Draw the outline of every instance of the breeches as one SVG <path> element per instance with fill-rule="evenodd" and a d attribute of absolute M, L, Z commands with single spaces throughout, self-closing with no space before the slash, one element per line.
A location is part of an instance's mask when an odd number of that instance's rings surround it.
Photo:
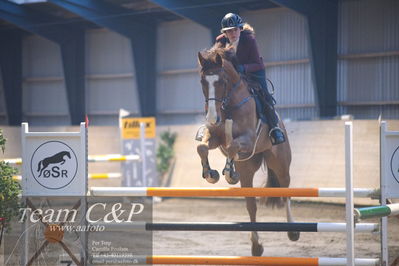
<path fill-rule="evenodd" d="M 274 98 L 270 93 L 268 90 L 265 73 L 265 69 L 249 73 L 250 77 L 255 81 L 259 83 L 260 85 L 266 101 L 268 104 L 274 106 L 276 102 Z"/>

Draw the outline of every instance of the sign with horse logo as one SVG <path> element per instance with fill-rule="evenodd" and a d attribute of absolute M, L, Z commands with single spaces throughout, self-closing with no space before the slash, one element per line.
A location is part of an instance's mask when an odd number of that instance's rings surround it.
<path fill-rule="evenodd" d="M 381 185 L 382 195 L 385 195 L 386 198 L 399 198 L 399 131 L 391 131 L 387 129 L 387 124 L 384 120 L 383 122 L 381 122 L 380 130 L 381 142 L 380 140 L 381 148 L 380 152 L 381 162 L 381 169 L 382 181 Z M 385 202 L 383 198 L 381 202 Z"/>
<path fill-rule="evenodd" d="M 22 123 L 22 145 L 23 167 L 22 177 L 23 193 L 24 196 L 54 196 L 58 195 L 71 196 L 82 196 L 86 195 L 87 187 L 87 152 L 86 129 L 83 122 L 80 128 L 80 132 L 28 132 L 28 123 Z"/>
<path fill-rule="evenodd" d="M 399 145 L 395 150 L 391 158 L 390 162 L 390 166 L 391 172 L 394 178 L 399 185 Z"/>
<path fill-rule="evenodd" d="M 38 147 L 33 154 L 31 161 L 31 172 L 36 181 L 44 187 L 50 189 L 59 189 L 66 186 L 72 182 L 76 175 L 78 167 L 77 158 L 73 150 L 66 144 L 60 141 L 48 141 Z"/>

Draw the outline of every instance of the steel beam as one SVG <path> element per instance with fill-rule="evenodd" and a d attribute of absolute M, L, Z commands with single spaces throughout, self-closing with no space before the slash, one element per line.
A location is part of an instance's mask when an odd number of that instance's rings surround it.
<path fill-rule="evenodd" d="M 147 27 L 146 33 L 141 35 L 139 39 L 133 40 L 132 38 L 132 52 L 135 65 L 135 70 L 140 102 L 141 116 L 147 117 L 156 116 L 156 104 L 157 100 L 156 93 L 156 74 L 157 76 L 156 67 L 156 27 Z"/>
<path fill-rule="evenodd" d="M 61 44 L 62 59 L 65 79 L 65 85 L 67 89 L 68 102 L 70 117 L 72 125 L 79 125 L 83 121 L 85 121 L 86 107 L 85 75 L 85 31 L 76 31 L 70 40 Z"/>
<path fill-rule="evenodd" d="M 212 37 L 215 37 L 220 34 L 220 22 L 226 12 L 217 11 L 211 8 L 217 6 L 220 8 L 218 1 L 202 1 L 194 0 L 196 1 L 176 0 L 148 0 L 172 12 L 181 17 L 186 18 L 195 22 L 211 30 Z"/>
<path fill-rule="evenodd" d="M 22 33 L 18 31 L 2 31 L 0 35 L 0 66 L 3 84 L 8 122 L 9 125 L 18 126 L 22 123 L 22 57 L 21 53 L 22 47 Z"/>
<path fill-rule="evenodd" d="M 85 99 L 84 64 L 84 33 L 79 29 L 64 25 L 65 21 L 50 16 L 8 1 L 4 1 L 0 6 L 0 18 L 5 20 L 27 31 L 31 32 L 60 45 L 63 62 L 63 66 L 66 90 L 68 97 L 68 103 L 71 120 L 72 125 L 78 125 L 83 121 L 85 113 Z M 19 82 L 19 85 L 13 85 L 14 89 L 18 87 L 22 88 L 21 79 L 17 79 L 12 83 Z M 9 121 L 10 124 L 18 121 L 18 117 Z M 14 102 L 8 102 L 9 98 L 6 103 L 10 106 Z M 22 53 L 22 48 L 20 47 L 19 53 Z M 11 101 L 15 101 L 16 94 Z M 16 67 L 9 64 L 7 67 Z M 16 70 L 2 70 L 4 71 L 14 71 Z M 23 97 L 21 92 L 20 97 Z M 22 117 L 22 114 L 18 116 Z"/>
<path fill-rule="evenodd" d="M 130 39 L 131 41 L 136 74 L 136 78 L 140 103 L 141 116 L 156 116 L 156 89 L 155 85 L 156 69 L 156 23 L 139 18 L 132 14 L 132 10 L 119 7 L 100 0 L 93 1 L 91 0 L 49 0 L 49 2 L 76 14 L 91 22 L 116 32 Z"/>
<path fill-rule="evenodd" d="M 63 25 L 65 21 L 58 19 L 52 17 L 44 13 L 41 13 L 24 6 L 13 3 L 9 1 L 2 1 L 0 8 L 0 18 L 13 24 L 20 28 L 43 37 L 47 39 L 57 43 L 61 43 L 67 39 L 69 35 L 73 33 L 73 30 L 69 27 Z"/>
<path fill-rule="evenodd" d="M 143 32 L 146 25 L 144 22 L 141 23 L 133 19 L 135 15 L 131 14 L 132 10 L 121 8 L 111 4 L 106 3 L 102 1 L 72 0 L 47 0 L 51 3 L 77 15 L 102 27 L 110 29 L 124 36 L 134 36 L 138 31 Z"/>
<path fill-rule="evenodd" d="M 307 20 L 309 36 L 309 40 L 311 49 L 311 57 L 312 77 L 317 93 L 320 116 L 326 118 L 335 116 L 337 113 L 337 47 L 338 25 L 338 1 L 334 0 L 270 0 L 277 4 L 288 8 L 305 16 Z"/>

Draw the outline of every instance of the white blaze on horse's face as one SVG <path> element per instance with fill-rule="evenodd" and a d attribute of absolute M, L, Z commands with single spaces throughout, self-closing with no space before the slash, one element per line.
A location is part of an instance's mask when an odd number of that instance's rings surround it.
<path fill-rule="evenodd" d="M 218 118 L 216 108 L 216 101 L 214 100 L 216 97 L 216 90 L 214 84 L 219 78 L 219 76 L 217 75 L 206 75 L 205 78 L 208 83 L 208 99 L 212 100 L 208 101 L 208 111 L 206 117 L 207 122 L 208 122 L 213 125 L 214 125 L 218 122 Z"/>

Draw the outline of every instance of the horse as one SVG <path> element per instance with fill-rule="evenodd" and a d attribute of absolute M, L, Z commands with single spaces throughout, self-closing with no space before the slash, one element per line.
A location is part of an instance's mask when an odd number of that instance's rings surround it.
<path fill-rule="evenodd" d="M 66 151 L 62 151 L 52 156 L 45 158 L 38 163 L 38 168 L 37 172 L 39 172 L 40 170 L 39 177 L 41 176 L 43 171 L 51 164 L 61 163 L 61 165 L 65 163 L 64 155 L 65 156 L 67 156 L 70 160 L 71 158 L 70 152 Z"/>
<path fill-rule="evenodd" d="M 253 187 L 253 178 L 256 171 L 264 164 L 267 169 L 268 177 L 265 187 L 288 187 L 290 183 L 290 176 L 289 171 L 291 160 L 291 151 L 288 136 L 285 142 L 278 145 L 273 146 L 268 135 L 269 130 L 267 124 L 261 123 L 257 116 L 255 99 L 248 81 L 237 72 L 235 68 L 237 61 L 234 54 L 230 49 L 214 47 L 208 50 L 198 52 L 198 59 L 202 89 L 205 100 L 206 123 L 201 142 L 196 148 L 201 160 L 202 170 L 202 177 L 210 183 L 216 183 L 219 179 L 219 174 L 217 170 L 211 168 L 208 159 L 209 150 L 219 148 L 226 157 L 226 163 L 222 173 L 229 184 L 235 184 L 240 181 L 241 187 Z M 294 222 L 290 205 L 290 198 L 272 197 L 263 200 L 268 206 L 281 208 L 286 207 L 287 221 Z M 253 231 L 250 236 L 252 245 L 251 250 L 253 256 L 261 256 L 264 250 L 257 232 Z M 246 206 L 251 222 L 256 222 L 257 203 L 255 197 L 246 197 Z M 288 236 L 291 241 L 298 241 L 301 232 L 288 232 Z M 279 126 L 287 136 L 286 128 L 281 120 Z"/>

